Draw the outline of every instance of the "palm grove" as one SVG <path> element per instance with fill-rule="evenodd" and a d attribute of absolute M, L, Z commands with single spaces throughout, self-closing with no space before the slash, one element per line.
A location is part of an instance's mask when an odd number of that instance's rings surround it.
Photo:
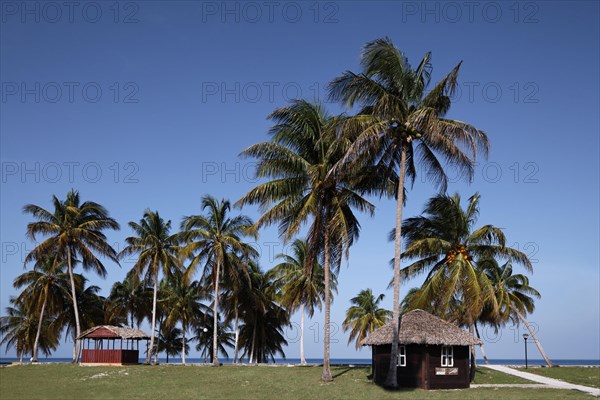
<path fill-rule="evenodd" d="M 387 37 L 365 44 L 361 54 L 361 72 L 346 71 L 328 85 L 330 98 L 357 112 L 353 114 L 330 115 L 323 105 L 297 99 L 271 113 L 270 140 L 245 148 L 240 156 L 256 160 L 256 176 L 262 181 L 234 204 L 205 195 L 198 214 L 184 217 L 177 230 L 156 211 L 146 210 L 139 221 L 127 224 L 132 233 L 120 253 L 110 246 L 104 233 L 121 228 L 102 205 L 81 199 L 72 189 L 64 199 L 52 198 L 53 210 L 30 204 L 22 209 L 34 219 L 27 227 L 27 236 L 37 244 L 24 260 L 27 271 L 14 280 L 14 287 L 21 290 L 0 321 L 1 343 L 37 361 L 40 350 L 47 355 L 57 348 L 62 335 L 73 340 L 73 362 L 77 362 L 81 350 L 76 339 L 83 330 L 99 324 L 139 327 L 144 320 L 151 325 L 151 339 L 145 362 L 156 361 L 159 352 L 185 357 L 192 343 L 205 359 L 219 366 L 219 356 L 233 355 L 233 362 L 266 362 L 284 354 L 285 334 L 292 313 L 301 313 L 301 363 L 306 363 L 303 345 L 304 321 L 318 309 L 324 310 L 323 381 L 330 381 L 330 311 L 340 266 L 360 232 L 359 216 L 373 215 L 375 208 L 369 198 L 386 197 L 396 202 L 395 224 L 390 235 L 395 247 L 392 263 L 393 310 L 379 308 L 383 295 L 375 296 L 369 288 L 354 297 L 343 325 L 358 347 L 365 336 L 390 320 L 398 322 L 401 312 L 419 307 L 478 333 L 478 324 L 499 328 L 511 321 L 528 325 L 526 318 L 539 295 L 523 274 L 512 274 L 514 263 L 532 272 L 532 266 L 526 255 L 508 246 L 503 232 L 492 225 L 475 227 L 479 210 L 479 195 L 471 196 L 464 209 L 459 195 L 445 195 L 448 181 L 445 166 L 457 167 L 470 182 L 478 152 L 487 157 L 489 145 L 486 133 L 467 123 L 446 118 L 457 83 L 460 63 L 436 84 L 431 86 L 431 53 L 427 53 L 415 68 Z M 266 272 L 259 264 L 259 254 L 252 246 L 262 227 L 276 224 L 282 241 L 291 244 L 291 253 L 277 255 L 278 264 Z M 402 220 L 406 193 L 415 181 L 418 169 L 427 171 L 426 177 L 440 192 L 425 205 L 422 215 Z M 134 266 L 123 281 L 114 283 L 108 297 L 98 296 L 99 287 L 87 285 L 86 274 L 108 275 L 102 260 L 133 260 Z M 400 294 L 403 280 L 425 273 L 423 286 L 410 289 L 401 303 Z M 262 214 L 255 222 L 233 208 L 257 204 Z M 398 349 L 394 343 L 387 386 L 396 387 L 395 361 Z M 542 355 L 550 362 L 533 334 Z"/>

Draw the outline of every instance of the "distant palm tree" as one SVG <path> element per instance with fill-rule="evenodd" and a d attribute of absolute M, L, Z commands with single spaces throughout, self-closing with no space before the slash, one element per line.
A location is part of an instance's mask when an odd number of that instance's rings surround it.
<path fill-rule="evenodd" d="M 181 269 L 181 265 L 177 256 L 179 250 L 177 234 L 170 234 L 171 226 L 171 221 L 164 221 L 156 211 L 146 210 L 142 219 L 137 223 L 129 221 L 129 225 L 136 235 L 126 238 L 127 245 L 119 254 L 120 259 L 137 253 L 138 259 L 132 269 L 138 278 L 153 284 L 152 318 L 151 325 L 151 337 L 145 363 L 149 365 L 152 354 L 155 349 L 154 341 L 156 328 L 158 283 L 161 271 L 166 276 L 170 276 L 174 270 Z"/>
<path fill-rule="evenodd" d="M 24 303 L 12 297 L 10 301 L 11 305 L 6 308 L 7 315 L 0 317 L 0 335 L 2 335 L 2 340 L 0 340 L 0 346 L 5 345 L 7 351 L 11 348 L 15 348 L 17 356 L 22 363 L 25 353 L 31 353 L 33 358 L 33 349 L 36 342 L 37 333 L 39 322 L 39 314 L 32 310 Z M 58 347 L 59 341 L 58 331 L 50 328 L 53 319 L 47 314 L 42 320 L 42 329 L 44 329 L 45 334 L 38 338 L 37 345 L 47 356 Z"/>
<path fill-rule="evenodd" d="M 379 303 L 383 300 L 385 294 L 381 294 L 376 297 L 373 294 L 371 289 L 367 289 L 359 292 L 358 296 L 355 297 L 350 300 L 353 305 L 347 310 L 345 319 L 342 326 L 344 331 L 350 330 L 348 345 L 356 338 L 356 349 L 361 349 L 361 342 L 370 334 L 387 323 L 392 318 L 392 312 L 388 310 L 379 307 Z"/>
<path fill-rule="evenodd" d="M 349 119 L 344 129 L 356 132 L 357 136 L 350 148 L 345 161 L 354 164 L 376 164 L 389 173 L 386 178 L 397 179 L 396 200 L 396 223 L 394 279 L 393 321 L 399 321 L 400 294 L 400 264 L 402 211 L 404 200 L 405 176 L 414 183 L 418 162 L 428 169 L 427 175 L 444 193 L 447 185 L 447 177 L 438 158 L 440 156 L 460 169 L 462 176 L 472 179 L 477 147 L 482 148 L 487 156 L 488 140 L 485 133 L 464 122 L 444 118 L 451 105 L 451 97 L 456 87 L 460 63 L 427 93 L 432 71 L 431 53 L 427 53 L 415 69 L 411 66 L 406 56 L 387 37 L 364 44 L 361 56 L 362 72 L 358 74 L 348 71 L 332 81 L 329 86 L 331 99 L 339 101 L 350 107 L 359 104 L 362 108 L 358 115 Z M 385 383 L 387 387 L 397 388 L 396 360 L 398 343 L 393 340 L 388 375 Z M 397 336 L 398 327 L 395 323 L 393 336 Z M 471 152 L 470 158 L 465 152 Z"/>
<path fill-rule="evenodd" d="M 40 260 L 36 260 L 33 269 L 20 275 L 14 280 L 13 285 L 16 289 L 24 288 L 18 297 L 17 302 L 22 303 L 26 303 L 28 309 L 37 314 L 39 311 L 38 325 L 32 352 L 32 362 L 38 361 L 38 345 L 42 329 L 43 322 L 47 320 L 46 312 L 50 315 L 55 315 L 61 311 L 62 302 L 64 298 L 68 297 L 69 287 L 69 276 L 65 272 L 66 262 L 60 260 L 55 256 L 50 256 Z"/>
<path fill-rule="evenodd" d="M 330 369 L 330 300 L 331 271 L 337 267 L 342 254 L 348 254 L 348 250 L 358 236 L 360 226 L 352 209 L 373 213 L 375 207 L 358 193 L 378 179 L 366 178 L 367 169 L 341 169 L 336 167 L 343 158 L 348 145 L 347 138 L 339 137 L 337 128 L 339 119 L 329 116 L 323 107 L 300 100 L 294 100 L 290 106 L 276 110 L 268 117 L 276 122 L 271 129 L 272 141 L 252 145 L 242 152 L 242 156 L 258 158 L 257 177 L 271 179 L 267 182 L 259 185 L 242 197 L 237 204 L 259 204 L 264 213 L 256 224 L 256 228 L 278 223 L 280 234 L 286 242 L 291 240 L 308 220 L 312 218 L 307 237 L 311 263 L 313 257 L 322 256 L 324 269 L 324 358 L 322 380 L 328 382 L 333 380 Z"/>
<path fill-rule="evenodd" d="M 266 363 L 270 360 L 274 361 L 277 354 L 285 358 L 283 346 L 287 345 L 283 331 L 284 327 L 289 326 L 289 314 L 276 300 L 275 286 L 270 275 L 264 273 L 256 262 L 250 263 L 251 291 L 244 302 L 242 315 L 243 324 L 240 330 L 240 340 L 243 351 L 242 358 L 248 356 L 249 362 Z"/>
<path fill-rule="evenodd" d="M 492 284 L 487 276 L 476 268 L 474 259 L 494 258 L 507 259 L 511 258 L 529 270 L 533 269 L 531 263 L 525 254 L 506 245 L 506 237 L 500 228 L 490 225 L 475 228 L 479 212 L 479 195 L 475 194 L 470 198 L 466 209 L 462 209 L 460 196 L 456 194 L 451 197 L 446 195 L 437 195 L 428 201 L 421 216 L 404 220 L 402 235 L 406 241 L 406 246 L 401 258 L 416 260 L 402 270 L 403 275 L 408 278 L 427 272 L 426 279 L 422 286 L 412 297 L 410 308 L 426 308 L 434 302 L 436 315 L 447 319 L 450 314 L 459 323 L 467 325 L 472 333 L 474 323 L 487 305 L 490 313 L 497 314 L 498 310 L 494 295 Z M 472 353 L 472 379 L 475 371 L 475 359 Z"/>
<path fill-rule="evenodd" d="M 208 310 L 204 317 L 198 321 L 192 328 L 195 334 L 195 335 L 191 340 L 197 341 L 196 350 L 200 352 L 200 357 L 213 364 L 214 360 L 213 346 L 214 342 L 214 331 L 213 327 L 214 319 L 212 315 L 212 311 Z M 220 317 L 217 323 L 217 343 L 218 353 L 225 358 L 230 358 L 226 348 L 231 348 L 235 346 L 234 338 L 234 334 L 231 332 L 229 324 L 225 322 L 221 322 Z"/>
<path fill-rule="evenodd" d="M 85 271 L 91 269 L 104 278 L 106 274 L 106 269 L 95 253 L 108 258 L 118 264 L 116 252 L 108 243 L 103 231 L 109 229 L 119 230 L 119 224 L 113 219 L 108 216 L 108 211 L 99 204 L 88 201 L 81 203 L 78 191 L 71 190 L 67 194 L 66 200 L 62 201 L 53 195 L 54 212 L 50 212 L 43 208 L 32 204 L 25 205 L 22 212 L 30 214 L 39 221 L 27 224 L 27 236 L 35 242 L 37 235 L 49 236 L 44 241 L 36 246 L 26 257 L 25 264 L 32 261 L 54 255 L 67 262 L 71 288 L 71 295 L 76 328 L 75 337 L 79 336 L 81 332 L 76 298 L 75 285 L 73 274 L 73 260 L 78 256 Z M 75 344 L 76 352 L 73 362 L 77 362 L 80 352 L 78 340 Z"/>
<path fill-rule="evenodd" d="M 316 308 L 321 309 L 324 296 L 324 269 L 316 260 L 308 264 L 308 245 L 305 240 L 295 239 L 290 248 L 292 255 L 282 253 L 277 255 L 276 259 L 283 260 L 269 271 L 269 275 L 273 277 L 275 285 L 278 289 L 281 304 L 291 312 L 299 310 L 301 315 L 300 332 L 300 358 L 302 366 L 306 364 L 304 348 L 304 331 L 305 313 L 312 317 Z M 337 274 L 331 274 L 330 291 L 337 292 Z"/>
<path fill-rule="evenodd" d="M 170 327 L 174 326 L 178 323 L 181 323 L 181 352 L 182 364 L 186 365 L 186 350 L 188 347 L 186 341 L 186 334 L 189 328 L 203 318 L 206 307 L 200 302 L 207 297 L 198 281 L 191 281 L 190 275 L 183 272 L 175 272 L 167 281 L 163 300 L 162 301 L 167 314 L 163 325 Z"/>
<path fill-rule="evenodd" d="M 151 317 L 150 312 L 153 294 L 153 289 L 147 285 L 146 280 L 140 280 L 134 269 L 128 273 L 123 281 L 118 281 L 113 284 L 109 297 L 110 300 L 116 303 L 119 308 L 121 313 L 127 316 L 129 326 L 133 328 L 137 326 L 139 329 L 141 322 L 147 317 Z"/>
<path fill-rule="evenodd" d="M 98 325 L 105 324 L 105 298 L 99 295 L 100 287 L 94 285 L 86 286 L 88 280 L 79 274 L 74 274 L 74 281 L 76 285 L 77 300 L 75 304 L 80 314 L 79 322 L 81 330 L 84 331 Z M 74 317 L 74 305 L 70 296 L 63 300 L 62 311 L 57 315 L 56 319 L 53 323 L 59 331 L 65 328 L 66 337 L 71 337 L 74 343 L 73 352 L 73 357 L 77 358 L 81 352 L 81 348 L 77 344 L 77 321 Z"/>
<path fill-rule="evenodd" d="M 226 324 L 233 322 L 234 340 L 234 344 L 233 363 L 238 363 L 239 353 L 239 319 L 240 321 L 239 311 L 242 303 L 251 286 L 247 266 L 250 261 L 251 254 L 237 254 L 233 253 L 228 255 L 229 260 L 226 264 L 230 266 L 227 270 L 228 273 L 224 274 L 223 289 L 221 296 L 221 301 Z"/>
<path fill-rule="evenodd" d="M 252 222 L 247 216 L 241 215 L 233 217 L 228 217 L 231 207 L 229 200 L 218 200 L 211 196 L 203 196 L 202 201 L 202 210 L 207 211 L 207 215 L 194 215 L 185 217 L 181 225 L 182 232 L 181 236 L 185 244 L 181 254 L 192 261 L 187 273 L 193 274 L 199 263 L 204 262 L 203 277 L 209 279 L 213 289 L 213 366 L 219 366 L 217 331 L 219 312 L 219 306 L 220 284 L 223 278 L 223 274 L 230 274 L 233 269 L 236 275 L 239 264 L 231 263 L 229 255 L 236 253 L 253 254 L 257 252 L 243 241 L 244 236 L 249 235 Z"/>
<path fill-rule="evenodd" d="M 157 353 L 164 352 L 166 353 L 166 363 L 169 364 L 169 356 L 175 356 L 181 353 L 182 349 L 182 332 L 180 328 L 174 327 L 170 327 L 165 325 L 161 325 L 161 327 L 157 334 Z M 189 351 L 189 344 L 186 343 L 185 352 L 188 353 Z"/>
<path fill-rule="evenodd" d="M 513 269 L 510 260 L 500 267 L 495 259 L 489 259 L 478 262 L 478 264 L 483 270 L 493 285 L 495 297 L 499 310 L 497 318 L 485 309 L 480 319 L 494 326 L 501 326 L 510 320 L 517 325 L 521 322 L 526 326 L 540 353 L 549 367 L 555 366 L 543 349 L 534 331 L 525 316 L 533 312 L 535 307 L 534 302 L 536 297 L 538 299 L 542 296 L 536 289 L 530 286 L 528 277 L 522 274 L 513 274 Z"/>

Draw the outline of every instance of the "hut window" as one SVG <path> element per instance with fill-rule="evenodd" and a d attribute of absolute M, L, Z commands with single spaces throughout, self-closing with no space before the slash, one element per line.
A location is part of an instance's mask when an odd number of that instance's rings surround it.
<path fill-rule="evenodd" d="M 404 346 L 398 346 L 398 355 L 397 366 L 401 366 L 402 367 L 406 366 L 406 347 Z"/>
<path fill-rule="evenodd" d="M 453 359 L 453 347 L 451 346 L 442 346 L 441 351 L 441 366 L 444 367 L 453 367 L 454 364 Z"/>

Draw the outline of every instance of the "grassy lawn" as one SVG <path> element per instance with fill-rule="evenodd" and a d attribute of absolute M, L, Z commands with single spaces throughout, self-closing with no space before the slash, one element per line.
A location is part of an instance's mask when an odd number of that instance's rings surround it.
<path fill-rule="evenodd" d="M 523 367 L 519 370 L 551 378 L 559 379 L 567 382 L 591 387 L 600 388 L 600 367 L 561 367 L 557 368 L 528 368 L 526 371 Z"/>
<path fill-rule="evenodd" d="M 478 368 L 473 384 L 527 384 L 536 383 L 513 375 L 507 374 L 487 368 Z"/>
<path fill-rule="evenodd" d="M 0 368 L 0 399 L 147 399 L 275 399 L 279 400 L 304 399 L 420 399 L 424 398 L 452 400 L 485 399 L 586 399 L 590 397 L 578 392 L 565 390 L 506 388 L 485 388 L 443 391 L 404 390 L 399 392 L 389 392 L 375 385 L 367 379 L 369 369 L 337 367 L 331 368 L 336 380 L 328 385 L 319 382 L 321 367 L 244 367 L 226 366 L 219 368 L 208 367 L 156 366 L 104 367 L 83 367 L 61 364 L 49 365 L 29 365 Z M 506 383 L 510 379 L 497 372 L 490 374 L 486 369 L 477 378 L 477 383 Z"/>

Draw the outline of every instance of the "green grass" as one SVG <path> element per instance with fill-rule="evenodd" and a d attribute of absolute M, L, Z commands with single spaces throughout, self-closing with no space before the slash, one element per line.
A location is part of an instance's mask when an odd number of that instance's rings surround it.
<path fill-rule="evenodd" d="M 529 384 L 536 383 L 513 375 L 508 374 L 487 368 L 477 368 L 477 373 L 473 382 L 473 384 Z"/>
<path fill-rule="evenodd" d="M 586 399 L 590 397 L 576 391 L 543 389 L 501 388 L 484 388 L 443 391 L 404 390 L 397 392 L 387 391 L 373 384 L 367 377 L 369 370 L 365 368 L 353 368 L 337 367 L 331 368 L 335 378 L 334 383 L 324 384 L 319 381 L 321 367 L 244 367 L 226 366 L 219 368 L 207 367 L 155 366 L 103 367 L 82 367 L 64 364 L 49 365 L 28 365 L 0 368 L 0 399 L 163 399 L 275 399 L 279 400 L 306 399 L 418 399 L 424 398 L 449 400 L 490 399 Z M 495 383 L 506 382 L 508 378 L 495 374 L 480 373 L 476 382 Z"/>
<path fill-rule="evenodd" d="M 526 371 L 524 368 L 520 368 L 521 371 L 528 372 L 546 377 L 558 379 L 571 383 L 592 387 L 600 388 L 600 367 L 560 367 L 558 368 L 528 368 Z"/>

